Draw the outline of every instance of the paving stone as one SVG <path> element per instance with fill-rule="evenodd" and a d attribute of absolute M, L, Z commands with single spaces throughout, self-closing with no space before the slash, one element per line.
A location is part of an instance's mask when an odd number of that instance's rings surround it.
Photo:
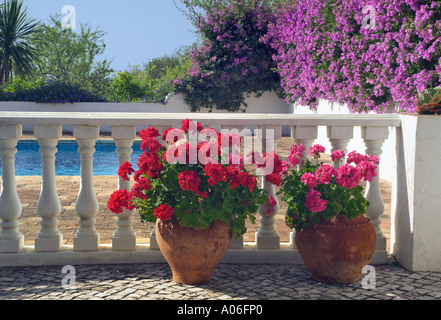
<path fill-rule="evenodd" d="M 64 290 L 61 285 L 60 267 L 0 268 L 0 300 L 155 300 L 299 300 L 391 300 L 439 300 L 441 296 L 441 273 L 428 273 L 410 272 L 395 264 L 377 267 L 376 289 L 364 290 L 360 281 L 345 285 L 334 285 L 319 283 L 310 278 L 304 266 L 260 264 L 258 269 L 254 266 L 224 264 L 216 270 L 211 282 L 201 286 L 193 286 L 180 284 L 173 281 L 167 264 L 141 265 L 111 265 L 77 266 L 76 288 L 72 290 Z M 247 275 L 242 279 L 238 278 L 238 274 Z"/>

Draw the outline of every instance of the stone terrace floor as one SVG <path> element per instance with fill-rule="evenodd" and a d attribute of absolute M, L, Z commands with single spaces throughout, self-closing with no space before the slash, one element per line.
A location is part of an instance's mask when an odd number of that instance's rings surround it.
<path fill-rule="evenodd" d="M 170 269 L 167 264 L 105 265 L 75 265 L 76 278 L 75 287 L 63 289 L 62 282 L 67 273 L 62 273 L 62 267 L 30 267 L 0 268 L 0 300 L 169 300 L 183 301 L 194 300 L 224 300 L 228 301 L 249 300 L 412 300 L 441 300 L 441 273 L 423 272 L 408 272 L 395 263 L 386 265 L 376 266 L 375 283 L 369 282 L 370 288 L 363 287 L 362 280 L 346 285 L 339 285 L 318 283 L 311 278 L 303 265 L 247 265 L 221 264 L 215 271 L 209 284 L 198 286 L 183 285 L 173 281 Z"/>
<path fill-rule="evenodd" d="M 0 268 L 0 300 L 175 300 L 179 301 L 196 300 L 363 300 L 371 299 L 386 300 L 441 300 L 441 273 L 427 272 L 411 272 L 404 269 L 391 258 L 389 264 L 376 267 L 375 282 L 367 282 L 375 288 L 363 288 L 362 280 L 346 285 L 334 285 L 318 283 L 311 279 L 304 265 L 247 265 L 221 264 L 216 270 L 209 284 L 201 286 L 189 286 L 176 283 L 171 279 L 171 272 L 167 264 L 75 265 L 76 281 L 74 288 L 63 289 L 62 281 L 66 274 L 62 272 L 62 267 L 28 267 Z M 17 177 L 17 188 L 23 208 L 19 229 L 25 237 L 25 245 L 33 245 L 39 229 L 39 218 L 35 211 L 41 185 L 41 177 Z M 75 213 L 74 207 L 79 188 L 80 177 L 57 177 L 57 186 L 63 210 L 59 218 L 60 224 L 59 229 L 63 234 L 65 244 L 72 244 L 78 218 Z M 95 176 L 94 181 L 96 194 L 100 204 L 100 210 L 97 216 L 97 228 L 100 233 L 102 244 L 110 244 L 115 225 L 115 216 L 107 211 L 106 204 L 110 195 L 117 187 L 117 176 Z M 385 205 L 381 227 L 389 242 L 390 236 L 390 184 L 382 180 L 381 189 Z M 151 226 L 141 224 L 139 218 L 135 215 L 134 228 L 138 237 L 138 243 L 148 243 Z M 290 230 L 284 225 L 284 208 L 283 203 L 276 220 L 277 227 L 283 242 L 289 241 Z M 292 140 L 284 137 L 278 147 L 281 155 L 287 156 Z M 248 226 L 249 230 L 244 237 L 244 241 L 254 241 L 254 235 L 259 223 Z"/>

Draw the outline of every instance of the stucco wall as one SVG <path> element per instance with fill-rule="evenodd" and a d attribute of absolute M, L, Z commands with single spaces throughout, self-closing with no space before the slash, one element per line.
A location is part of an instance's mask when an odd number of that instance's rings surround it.
<path fill-rule="evenodd" d="M 401 115 L 402 126 L 397 135 L 397 176 L 393 185 L 391 233 L 391 249 L 398 261 L 406 268 L 413 271 L 434 271 L 441 272 L 441 194 L 440 190 L 441 176 L 440 164 L 441 160 L 441 148 L 439 142 L 441 138 L 441 118 L 434 116 Z"/>

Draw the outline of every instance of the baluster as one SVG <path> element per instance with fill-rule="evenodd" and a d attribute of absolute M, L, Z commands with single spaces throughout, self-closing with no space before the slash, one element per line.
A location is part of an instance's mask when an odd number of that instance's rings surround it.
<path fill-rule="evenodd" d="M 242 125 L 238 126 L 230 125 L 222 125 L 221 128 L 221 133 L 226 134 L 224 133 L 232 132 L 230 133 L 235 133 L 240 134 L 242 138 L 244 133 L 243 134 L 244 126 Z M 238 238 L 233 238 L 231 243 L 230 246 L 231 249 L 242 249 L 244 240 L 243 241 L 243 236 L 242 236 Z M 229 130 L 227 131 L 222 132 L 224 130 Z M 232 151 L 231 149 L 230 152 Z"/>
<path fill-rule="evenodd" d="M 256 244 L 258 249 L 280 249 L 280 237 L 275 226 L 275 216 L 279 209 L 279 204 L 273 184 L 268 182 L 265 177 L 262 177 L 262 189 L 266 190 L 269 196 L 272 196 L 276 202 L 273 212 L 268 216 L 266 212 L 266 206 L 260 206 L 258 211 L 261 216 L 260 220 L 260 226 L 256 233 Z M 278 126 L 259 126 L 258 134 L 262 141 L 262 152 L 268 152 L 275 151 L 278 142 L 282 136 L 282 127 Z"/>
<path fill-rule="evenodd" d="M 380 217 L 383 215 L 385 206 L 382 197 L 380 187 L 380 169 L 378 165 L 377 172 L 377 176 L 370 182 L 366 183 L 365 198 L 371 203 L 366 213 L 366 215 L 370 220 L 375 230 L 377 237 L 377 247 L 376 254 L 380 256 L 377 258 L 385 262 L 387 261 L 386 238 L 383 234 L 380 227 L 381 222 Z M 366 146 L 366 153 L 380 158 L 382 151 L 382 146 L 384 142 L 388 137 L 389 133 L 387 127 L 361 127 L 361 134 Z"/>
<path fill-rule="evenodd" d="M 303 144 L 305 148 L 303 155 L 305 158 L 309 158 L 309 149 L 314 143 L 318 136 L 318 127 L 316 126 L 293 126 L 291 130 L 291 134 L 292 138 L 294 138 L 296 144 Z"/>
<path fill-rule="evenodd" d="M 294 138 L 296 144 L 303 144 L 305 148 L 303 153 L 304 158 L 309 159 L 309 149 L 314 143 L 314 142 L 318 137 L 318 126 L 293 126 L 291 132 L 292 138 Z M 290 235 L 291 239 L 291 246 L 295 249 L 295 230 L 293 230 Z M 301 169 L 301 165 L 299 165 L 299 169 Z"/>
<path fill-rule="evenodd" d="M 112 238 L 112 250 L 117 251 L 134 251 L 136 248 L 136 234 L 133 228 L 133 217 L 135 210 L 125 210 L 121 213 L 116 215 L 117 217 L 116 224 L 117 226 Z M 118 155 L 119 165 L 120 167 L 126 161 L 130 162 L 133 149 L 132 150 L 133 143 L 136 137 L 136 126 L 123 126 L 121 127 L 112 127 L 112 136 L 117 147 L 116 151 Z M 123 181 L 121 177 L 119 177 L 119 182 L 118 186 L 119 190 L 125 189 L 129 191 L 131 190 L 131 181 Z"/>
<path fill-rule="evenodd" d="M 18 141 L 22 135 L 22 129 L 21 125 L 0 125 L 0 150 L 2 166 L 2 192 L 0 198 L 0 217 L 1 221 L 0 238 L 0 253 L 17 253 L 24 247 L 24 237 L 20 232 L 18 228 L 19 223 L 18 219 L 22 212 L 22 206 L 16 189 L 15 166 L 15 154 L 18 152 L 16 148 Z"/>
<path fill-rule="evenodd" d="M 59 251 L 63 244 L 63 237 L 58 228 L 58 222 L 57 218 L 61 212 L 61 204 L 57 192 L 55 176 L 55 155 L 57 151 L 56 147 L 59 139 L 62 135 L 62 125 L 35 125 L 34 130 L 34 134 L 38 141 L 40 146 L 40 152 L 42 156 L 42 187 L 40 196 L 37 205 L 37 213 L 41 219 L 40 224 L 41 226 L 40 231 L 35 241 L 35 252 L 55 252 Z"/>
<path fill-rule="evenodd" d="M 79 227 L 74 238 L 74 251 L 95 251 L 99 249 L 100 236 L 95 227 L 96 220 L 95 217 L 99 209 L 99 204 L 94 190 L 93 179 L 93 155 L 95 151 L 94 147 L 99 134 L 99 126 L 88 126 L 74 125 L 74 136 L 77 140 L 79 147 L 78 152 L 80 153 L 81 169 L 81 184 L 79 194 L 75 206 L 76 213 L 79 217 Z"/>
<path fill-rule="evenodd" d="M 346 155 L 348 151 L 347 147 L 351 139 L 353 139 L 353 132 L 354 130 L 352 126 L 328 126 L 327 131 L 328 137 L 332 147 L 331 153 L 338 150 L 341 150 L 345 152 Z M 333 163 L 335 169 L 339 168 L 343 163 L 342 161 L 337 161 Z"/>

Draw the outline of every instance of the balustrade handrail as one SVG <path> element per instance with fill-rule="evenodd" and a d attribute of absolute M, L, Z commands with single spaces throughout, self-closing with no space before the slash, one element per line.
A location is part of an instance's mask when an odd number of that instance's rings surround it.
<path fill-rule="evenodd" d="M 393 114 L 322 114 L 318 115 L 290 114 L 274 114 L 224 113 L 136 113 L 110 112 L 44 112 L 4 111 L 0 113 L 0 124 L 50 124 L 73 125 L 97 125 L 120 126 L 133 125 L 140 126 L 154 124 L 160 126 L 179 125 L 182 120 L 187 118 L 213 125 L 223 125 L 228 124 L 228 126 L 241 125 L 262 125 L 293 126 L 298 125 L 309 126 L 313 125 L 320 126 L 325 126 L 329 125 L 338 126 L 359 126 L 382 127 L 401 127 L 401 122 L 399 115 Z"/>

